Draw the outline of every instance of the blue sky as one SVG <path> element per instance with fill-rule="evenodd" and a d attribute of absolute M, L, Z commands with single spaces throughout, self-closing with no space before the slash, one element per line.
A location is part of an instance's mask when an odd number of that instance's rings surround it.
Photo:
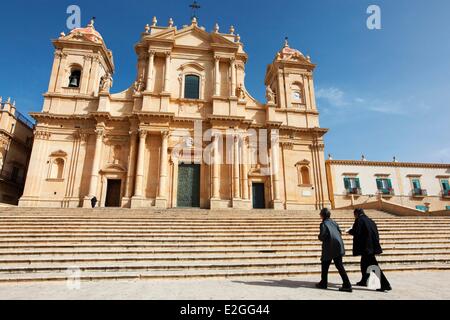
<path fill-rule="evenodd" d="M 289 36 L 291 46 L 311 56 L 314 63 L 318 63 L 315 78 L 318 105 L 321 113 L 321 125 L 331 129 L 326 138 L 327 153 L 331 153 L 335 159 L 359 159 L 362 153 L 370 160 L 391 160 L 394 155 L 401 161 L 432 162 L 450 162 L 450 18 L 450 0 L 315 0 L 286 0 L 281 2 L 264 0 L 234 0 L 222 1 L 202 0 L 199 15 L 201 25 L 211 30 L 217 20 L 223 32 L 233 24 L 240 35 L 249 56 L 246 84 L 249 91 L 260 100 L 264 99 L 264 78 L 266 66 L 281 47 L 285 36 Z M 190 0 L 140 1 L 136 0 L 118 1 L 52 0 L 19 1 L 2 1 L 0 8 L 2 14 L 0 68 L 0 95 L 14 97 L 21 112 L 41 111 L 44 93 L 47 88 L 53 55 L 53 48 L 50 41 L 66 29 L 66 8 L 73 3 L 81 7 L 84 26 L 92 15 L 97 17 L 96 27 L 102 34 L 109 48 L 113 50 L 116 68 L 114 92 L 122 91 L 135 80 L 136 57 L 133 48 L 146 24 L 151 22 L 153 16 L 157 16 L 160 25 L 165 25 L 171 16 L 178 27 L 188 23 L 191 13 L 188 7 Z M 380 5 L 382 12 L 382 30 L 372 31 L 366 28 L 367 7 L 372 4 Z"/>

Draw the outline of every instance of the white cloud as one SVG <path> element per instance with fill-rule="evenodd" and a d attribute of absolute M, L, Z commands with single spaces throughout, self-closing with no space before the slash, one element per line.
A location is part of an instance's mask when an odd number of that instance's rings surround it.
<path fill-rule="evenodd" d="M 326 88 L 322 88 L 318 89 L 316 95 L 318 100 L 324 101 L 330 107 L 336 107 L 343 111 L 343 106 L 347 110 L 359 109 L 384 114 L 397 115 L 406 114 L 407 108 L 410 104 L 410 102 L 407 103 L 399 101 L 382 100 L 378 99 L 372 99 L 368 97 L 363 98 L 358 96 L 353 96 L 336 87 L 330 87 Z"/>
<path fill-rule="evenodd" d="M 345 95 L 343 91 L 339 89 L 334 87 L 329 87 L 331 88 L 326 88 L 320 89 L 316 92 L 316 96 L 318 99 L 322 99 L 327 100 L 330 105 L 339 107 L 348 105 L 348 103 L 345 98 Z"/>

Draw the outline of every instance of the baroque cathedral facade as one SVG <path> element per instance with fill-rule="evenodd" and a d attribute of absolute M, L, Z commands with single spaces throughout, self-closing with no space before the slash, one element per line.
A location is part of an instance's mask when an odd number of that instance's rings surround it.
<path fill-rule="evenodd" d="M 135 48 L 138 63 L 135 82 L 124 92 L 112 93 L 114 69 L 113 55 L 92 21 L 84 28 L 75 29 L 53 41 L 55 52 L 48 90 L 45 94 L 42 112 L 31 114 L 36 121 L 35 137 L 25 189 L 19 205 L 23 207 L 91 207 L 91 200 L 96 197 L 101 207 L 146 208 L 166 208 L 195 207 L 209 209 L 235 208 L 239 209 L 268 208 L 292 210 L 314 210 L 330 205 L 325 167 L 323 138 L 327 130 L 320 127 L 313 80 L 315 66 L 307 56 L 285 44 L 267 68 L 265 80 L 267 102 L 258 102 L 247 90 L 245 84 L 245 66 L 248 58 L 240 39 L 232 26 L 228 33 L 221 33 L 217 24 L 212 32 L 208 32 L 193 18 L 190 24 L 178 29 L 171 18 L 167 26 L 159 26 L 155 17 L 152 24 L 147 26 Z"/>

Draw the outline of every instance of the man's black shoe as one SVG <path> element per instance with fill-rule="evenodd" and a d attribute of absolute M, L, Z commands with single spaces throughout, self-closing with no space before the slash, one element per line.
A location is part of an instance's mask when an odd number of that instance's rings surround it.
<path fill-rule="evenodd" d="M 366 283 L 362 281 L 361 281 L 357 283 L 356 286 L 365 287 L 367 287 L 367 283 Z"/>
<path fill-rule="evenodd" d="M 392 288 L 391 287 L 388 287 L 384 288 L 378 289 L 375 291 L 381 292 L 385 292 L 392 291 Z"/>
<path fill-rule="evenodd" d="M 351 287 L 343 287 L 339 288 L 340 293 L 341 292 L 345 292 L 352 293 L 353 291 Z"/>
<path fill-rule="evenodd" d="M 316 288 L 321 289 L 322 289 L 326 290 L 328 288 L 327 285 L 325 285 L 321 283 L 317 283 L 315 286 Z"/>

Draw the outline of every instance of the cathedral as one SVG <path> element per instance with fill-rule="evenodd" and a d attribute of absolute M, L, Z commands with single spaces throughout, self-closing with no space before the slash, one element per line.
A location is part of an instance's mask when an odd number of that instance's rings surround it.
<path fill-rule="evenodd" d="M 126 91 L 112 93 L 115 75 L 113 55 L 92 21 L 84 28 L 75 29 L 52 41 L 55 48 L 54 61 L 42 111 L 30 114 L 36 121 L 35 138 L 24 193 L 18 204 L 23 207 L 87 208 L 97 201 L 99 207 L 146 208 L 260 209 L 269 208 L 280 210 L 313 210 L 330 206 L 325 165 L 323 137 L 328 131 L 320 127 L 313 82 L 314 65 L 309 57 L 290 47 L 287 41 L 267 67 L 265 80 L 266 102 L 257 101 L 247 90 L 245 83 L 245 68 L 248 57 L 240 37 L 232 26 L 225 34 L 216 25 L 210 33 L 194 17 L 189 25 L 177 28 L 171 18 L 165 26 L 159 26 L 156 18 L 144 29 L 135 48 L 137 62 L 136 79 Z"/>

